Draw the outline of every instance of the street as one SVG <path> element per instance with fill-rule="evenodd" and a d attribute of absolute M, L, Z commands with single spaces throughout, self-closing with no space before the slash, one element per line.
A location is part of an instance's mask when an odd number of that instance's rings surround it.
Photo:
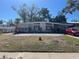
<path fill-rule="evenodd" d="M 5 59 L 10 59 L 8 58 L 15 59 L 21 59 L 19 58 L 24 59 L 68 59 L 66 58 L 71 59 L 79 59 L 79 53 L 37 53 L 33 52 L 35 53 L 29 52 L 23 52 L 9 53 L 8 52 L 6 53 L 7 52 L 3 53 L 1 51 L 0 55 L 0 59 L 3 59 L 4 57 L 2 56 L 6 56 L 5 57 Z"/>

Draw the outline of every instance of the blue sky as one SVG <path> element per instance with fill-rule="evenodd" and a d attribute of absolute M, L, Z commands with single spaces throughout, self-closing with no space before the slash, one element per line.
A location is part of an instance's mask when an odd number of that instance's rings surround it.
<path fill-rule="evenodd" d="M 51 16 L 56 16 L 58 12 L 58 11 L 62 10 L 62 7 L 63 9 L 66 5 L 66 0 L 0 0 L 0 19 L 8 20 L 11 19 L 16 19 L 14 18 L 18 17 L 16 12 L 13 11 L 11 7 L 12 6 L 19 7 L 19 5 L 23 5 L 21 4 L 25 3 L 29 6 L 30 6 L 34 3 L 37 7 L 41 8 L 42 7 L 47 7 L 49 9 L 51 14 L 53 15 Z M 66 15 L 66 17 L 69 23 L 71 20 L 72 19 L 79 19 L 79 12 L 77 11 L 73 13 L 73 15 L 70 14 Z"/>

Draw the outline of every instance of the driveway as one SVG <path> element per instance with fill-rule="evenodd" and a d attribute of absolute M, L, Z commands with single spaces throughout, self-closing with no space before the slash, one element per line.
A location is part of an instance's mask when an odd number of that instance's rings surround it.
<path fill-rule="evenodd" d="M 25 52 L 20 52 L 22 53 L 18 52 L 20 53 L 15 52 L 17 53 L 0 53 L 0 59 L 79 59 L 79 53 L 39 53 Z M 6 57 L 3 57 L 4 56 Z"/>

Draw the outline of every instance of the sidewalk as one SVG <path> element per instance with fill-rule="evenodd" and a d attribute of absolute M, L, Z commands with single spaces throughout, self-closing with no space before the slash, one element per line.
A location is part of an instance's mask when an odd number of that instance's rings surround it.
<path fill-rule="evenodd" d="M 68 35 L 67 36 L 74 38 L 79 39 L 79 37 Z"/>
<path fill-rule="evenodd" d="M 17 35 L 13 35 L 16 36 L 63 36 L 63 34 L 15 34 Z"/>
<path fill-rule="evenodd" d="M 26 52 L 24 53 L 0 53 L 0 59 L 2 59 L 5 54 L 5 58 L 6 57 L 5 59 L 10 58 L 15 59 L 20 59 L 21 56 L 22 58 L 23 59 L 79 59 L 79 53 L 34 53 Z"/>

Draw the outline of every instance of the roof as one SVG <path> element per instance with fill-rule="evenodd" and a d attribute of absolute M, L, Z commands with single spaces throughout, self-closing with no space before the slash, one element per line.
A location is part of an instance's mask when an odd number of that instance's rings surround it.
<path fill-rule="evenodd" d="M 34 24 L 40 23 L 41 24 L 46 24 L 47 23 L 60 25 L 67 25 L 71 26 L 73 24 L 66 23 L 62 23 L 50 22 L 24 22 L 26 23 L 21 23 L 16 26 L 22 27 L 20 26 L 29 26 L 27 25 L 32 26 Z"/>
<path fill-rule="evenodd" d="M 68 22 L 74 24 L 79 24 L 79 22 Z"/>

